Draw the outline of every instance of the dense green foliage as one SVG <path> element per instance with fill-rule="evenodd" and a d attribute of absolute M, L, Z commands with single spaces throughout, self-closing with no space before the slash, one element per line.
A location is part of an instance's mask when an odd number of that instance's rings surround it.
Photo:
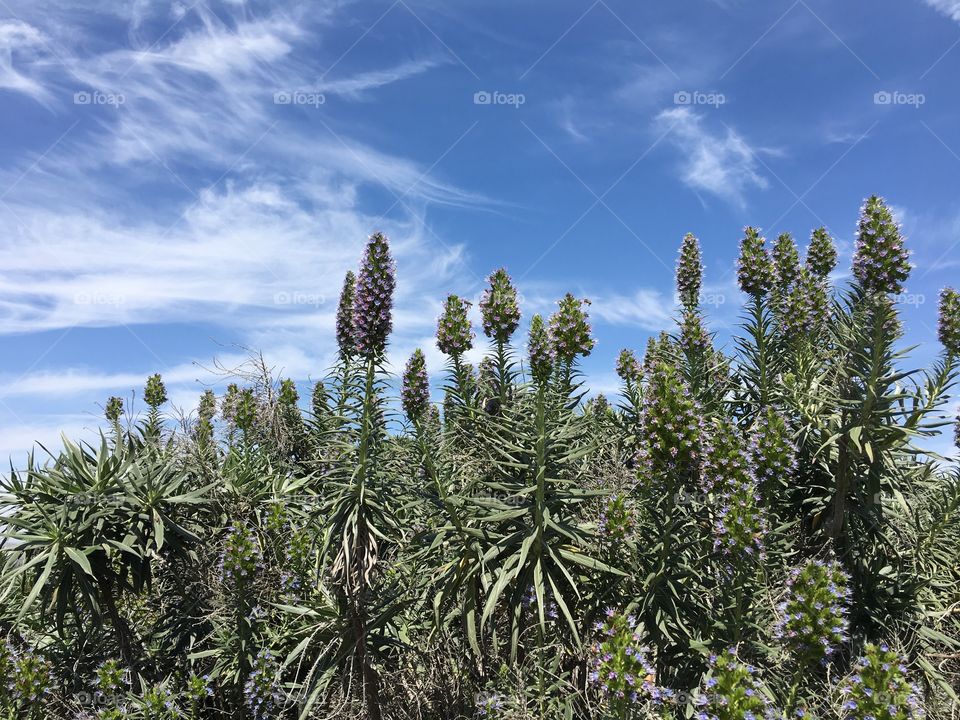
<path fill-rule="evenodd" d="M 615 406 L 600 395 L 589 400 L 577 364 L 594 349 L 588 301 L 567 294 L 551 317 L 533 316 L 525 348 L 515 337 L 522 319 L 518 295 L 506 271 L 496 270 L 477 305 L 490 349 L 476 369 L 464 357 L 477 344 L 468 301 L 451 294 L 438 321 L 437 345 L 449 359 L 439 409 L 432 402 L 423 353 L 418 349 L 396 379 L 385 362 L 396 276 L 386 237 L 373 235 L 358 272 L 347 275 L 337 315 L 338 362 L 303 404 L 293 381 L 275 381 L 259 362 L 218 396 L 204 392 L 195 417 L 177 425 L 166 412 L 167 394 L 159 374 L 147 380 L 143 417 L 129 418 L 119 397 L 106 402 L 107 431 L 98 446 L 74 445 L 5 478 L 1 502 L 5 520 L 0 587 L 0 710 L 6 718 L 677 718 L 957 718 L 960 705 L 960 473 L 923 446 L 931 436 L 953 433 L 948 405 L 959 367 L 960 301 L 952 289 L 941 295 L 940 357 L 928 371 L 910 368 L 896 298 L 911 270 L 899 230 L 881 199 L 869 198 L 861 212 L 851 286 L 831 287 L 837 252 L 826 230 L 815 230 L 804 260 L 788 233 L 769 247 L 756 228 L 746 228 L 737 274 L 748 303 L 730 350 L 716 347 L 700 302 L 703 270 L 697 238 L 684 237 L 677 271 L 678 331 L 651 339 L 641 360 L 625 349 L 616 363 L 623 391 Z"/>

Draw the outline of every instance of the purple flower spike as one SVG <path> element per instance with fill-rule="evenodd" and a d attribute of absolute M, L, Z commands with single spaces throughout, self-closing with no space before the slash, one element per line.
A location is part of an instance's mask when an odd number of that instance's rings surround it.
<path fill-rule="evenodd" d="M 484 291 L 479 304 L 483 321 L 483 329 L 486 336 L 500 343 L 506 343 L 517 329 L 520 319 L 517 292 L 506 270 L 502 268 L 492 273 L 489 277 L 490 287 Z"/>
<path fill-rule="evenodd" d="M 747 294 L 757 298 L 765 297 L 770 291 L 774 282 L 774 268 L 768 253 L 765 248 L 765 240 L 756 228 L 746 227 L 745 236 L 740 245 L 740 255 L 738 261 L 738 279 L 741 289 Z"/>
<path fill-rule="evenodd" d="M 341 357 L 346 358 L 356 355 L 357 350 L 354 333 L 353 316 L 353 307 L 356 288 L 356 276 L 352 271 L 348 271 L 345 275 L 336 317 L 336 335 Z"/>
<path fill-rule="evenodd" d="M 437 346 L 444 354 L 457 357 L 471 349 L 474 336 L 469 319 L 467 315 L 470 303 L 456 295 L 450 294 L 445 302 L 443 312 L 438 320 L 437 337 Z"/>
<path fill-rule="evenodd" d="M 811 237 L 811 241 L 807 249 L 805 262 L 808 269 L 817 277 L 823 279 L 827 278 L 836 266 L 837 260 L 837 251 L 833 241 L 825 228 L 821 227 L 814 231 Z"/>
<path fill-rule="evenodd" d="M 579 300 L 569 293 L 558 303 L 560 309 L 550 317 L 550 336 L 553 346 L 555 356 L 559 361 L 570 364 L 578 355 L 589 356 L 596 342 L 591 338 L 591 327 L 588 321 L 588 314 L 583 306 L 591 303 L 588 299 Z"/>
<path fill-rule="evenodd" d="M 353 324 L 357 349 L 359 354 L 367 358 L 374 358 L 382 355 L 386 347 L 388 337 L 392 329 L 392 317 L 393 295 L 395 288 L 395 264 L 392 258 L 386 237 L 380 233 L 376 233 L 369 239 L 357 281 L 353 312 Z"/>
<path fill-rule="evenodd" d="M 429 385 L 423 352 L 417 348 L 409 359 L 402 379 L 401 398 L 403 408 L 412 422 L 416 423 L 423 417 L 429 407 Z"/>
<path fill-rule="evenodd" d="M 701 249 L 698 239 L 689 232 L 683 239 L 680 250 L 680 255 L 676 270 L 676 282 L 677 290 L 681 303 L 689 310 L 698 307 L 704 269 L 701 260 Z"/>
<path fill-rule="evenodd" d="M 541 315 L 537 314 L 531 320 L 529 333 L 528 348 L 531 373 L 535 381 L 540 384 L 547 383 L 552 372 L 554 361 L 553 353 L 550 343 L 548 333 Z"/>
<path fill-rule="evenodd" d="M 960 355 L 960 294 L 954 288 L 943 288 L 940 294 L 938 336 L 940 341 L 949 354 L 955 356 Z"/>
<path fill-rule="evenodd" d="M 862 209 L 858 227 L 855 255 L 853 261 L 853 274 L 863 290 L 869 293 L 900 294 L 910 273 L 909 252 L 906 250 L 899 226 L 894 220 L 892 214 L 881 198 L 874 196 L 867 199 Z"/>

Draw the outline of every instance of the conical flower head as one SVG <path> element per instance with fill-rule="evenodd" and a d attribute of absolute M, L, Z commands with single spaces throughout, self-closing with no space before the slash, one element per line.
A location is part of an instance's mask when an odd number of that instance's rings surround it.
<path fill-rule="evenodd" d="M 778 238 L 773 248 L 772 255 L 775 272 L 775 278 L 779 289 L 785 290 L 790 287 L 799 279 L 800 269 L 800 262 L 798 249 L 790 233 L 782 233 Z"/>
<path fill-rule="evenodd" d="M 568 292 L 563 299 L 558 302 L 559 308 L 550 318 L 550 336 L 555 356 L 558 361 L 569 364 L 578 356 L 589 356 L 595 344 L 591 336 L 591 329 L 587 311 L 583 308 L 591 303 L 588 299 L 578 299 Z"/>
<path fill-rule="evenodd" d="M 437 334 L 437 346 L 445 355 L 458 356 L 471 349 L 474 336 L 468 316 L 469 302 L 452 293 L 446 299 L 443 311 L 438 321 Z"/>
<path fill-rule="evenodd" d="M 849 577 L 836 561 L 811 560 L 790 572 L 786 582 L 788 596 L 778 606 L 779 619 L 774 627 L 774 636 L 790 651 L 791 655 L 805 665 L 824 663 L 846 643 L 848 630 L 847 612 L 850 599 Z"/>
<path fill-rule="evenodd" d="M 656 360 L 648 374 L 648 382 L 643 400 L 642 434 L 647 444 L 645 455 L 650 475 L 653 479 L 673 471 L 693 480 L 700 461 L 702 434 L 702 416 L 695 404 L 688 386 L 675 368 L 666 362 Z"/>
<path fill-rule="evenodd" d="M 486 336 L 500 343 L 507 343 L 517 328 L 521 317 L 518 302 L 517 291 L 505 269 L 500 268 L 489 276 L 490 287 L 484 291 L 479 304 L 482 317 L 483 329 Z"/>
<path fill-rule="evenodd" d="M 160 374 L 154 374 L 148 378 L 145 386 L 144 397 L 145 402 L 152 408 L 157 408 L 167 401 L 167 392 Z"/>
<path fill-rule="evenodd" d="M 251 431 L 256 423 L 257 415 L 257 402 L 256 397 L 252 388 L 245 388 L 237 392 L 236 405 L 234 413 L 234 421 L 236 425 L 241 431 L 246 432 Z"/>
<path fill-rule="evenodd" d="M 698 307 L 703 275 L 703 270 L 701 250 L 698 240 L 693 234 L 689 233 L 683 238 L 676 270 L 676 285 L 679 298 L 684 307 L 689 310 Z"/>
<path fill-rule="evenodd" d="M 122 398 L 115 396 L 111 396 L 107 401 L 105 408 L 105 415 L 106 419 L 112 422 L 118 422 L 123 413 L 123 402 Z"/>
<path fill-rule="evenodd" d="M 639 363 L 633 351 L 629 349 L 624 349 L 620 351 L 617 359 L 616 368 L 617 375 L 626 383 L 635 384 L 639 382 L 641 371 Z"/>
<path fill-rule="evenodd" d="M 697 309 L 685 311 L 680 326 L 680 333 L 679 344 L 682 350 L 689 355 L 698 355 L 713 350 L 710 335 L 704 325 L 701 313 Z"/>
<path fill-rule="evenodd" d="M 758 230 L 748 226 L 745 230 L 745 236 L 741 242 L 738 263 L 738 281 L 742 291 L 756 298 L 762 298 L 769 293 L 774 283 L 774 272 L 773 265 L 765 246 L 765 239 L 760 235 Z"/>
<path fill-rule="evenodd" d="M 810 243 L 807 249 L 805 263 L 809 270 L 816 276 L 824 279 L 828 277 L 835 267 L 837 262 L 837 251 L 833 241 L 826 229 L 822 227 L 813 231 Z"/>
<path fill-rule="evenodd" d="M 347 358 L 356 355 L 357 351 L 353 322 L 353 307 L 356 288 L 356 277 L 352 271 L 348 271 L 345 275 L 336 317 L 336 335 L 341 357 Z"/>
<path fill-rule="evenodd" d="M 208 389 L 201 396 L 198 406 L 198 416 L 200 421 L 206 423 L 211 422 L 216 412 L 216 398 L 214 392 Z"/>
<path fill-rule="evenodd" d="M 954 288 L 944 288 L 940 293 L 939 313 L 938 336 L 940 341 L 949 354 L 956 356 L 960 354 L 960 294 Z"/>
<path fill-rule="evenodd" d="M 282 405 L 290 407 L 295 407 L 299 400 L 299 394 L 293 380 L 288 378 L 281 381 L 278 397 L 278 402 Z"/>
<path fill-rule="evenodd" d="M 401 400 L 403 408 L 410 420 L 415 423 L 419 422 L 425 415 L 429 406 L 429 383 L 426 368 L 424 354 L 420 349 L 416 349 L 409 359 L 402 377 Z"/>
<path fill-rule="evenodd" d="M 863 290 L 869 293 L 901 293 L 910 272 L 909 253 L 906 248 L 898 225 L 895 221 L 892 214 L 881 198 L 874 196 L 867 199 L 862 209 L 858 227 L 855 253 L 853 261 L 853 274 Z"/>
<path fill-rule="evenodd" d="M 749 436 L 748 453 L 749 462 L 763 496 L 769 504 L 783 498 L 796 469 L 796 449 L 792 441 L 789 430 L 783 418 L 772 407 L 759 415 L 751 428 Z"/>
<path fill-rule="evenodd" d="M 828 302 L 823 282 L 804 267 L 801 271 L 796 283 L 789 289 L 782 301 L 782 309 L 778 317 L 784 337 L 791 338 L 810 333 L 818 324 L 824 320 Z"/>
<path fill-rule="evenodd" d="M 393 296 L 395 288 L 395 266 L 386 237 L 380 233 L 376 233 L 369 239 L 357 281 L 353 312 L 353 324 L 357 349 L 360 355 L 367 358 L 381 357 L 386 347 L 387 339 L 392 329 L 392 316 Z"/>
<path fill-rule="evenodd" d="M 529 330 L 528 349 L 531 375 L 537 383 L 543 384 L 548 381 L 552 373 L 554 360 L 553 353 L 546 326 L 541 315 L 537 314 L 532 317 Z"/>

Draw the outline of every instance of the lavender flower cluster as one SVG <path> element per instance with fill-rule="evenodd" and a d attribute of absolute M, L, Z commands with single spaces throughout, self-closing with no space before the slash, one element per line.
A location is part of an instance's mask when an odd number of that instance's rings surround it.
<path fill-rule="evenodd" d="M 911 270 L 909 255 L 898 225 L 883 200 L 876 196 L 870 196 L 862 207 L 858 227 L 852 271 L 861 288 L 868 293 L 900 294 Z"/>
<path fill-rule="evenodd" d="M 182 717 L 173 692 L 165 685 L 156 685 L 151 687 L 144 693 L 137 703 L 139 716 L 153 720 L 177 720 Z"/>
<path fill-rule="evenodd" d="M 739 484 L 750 478 L 750 469 L 747 463 L 747 457 L 743 447 L 744 443 L 735 426 L 731 422 L 718 419 L 713 422 L 703 436 L 703 459 L 700 471 L 701 490 L 705 493 L 727 493 Z"/>
<path fill-rule="evenodd" d="M 757 720 L 762 717 L 771 718 L 776 717 L 776 713 L 763 694 L 757 671 L 753 665 L 740 661 L 736 648 L 730 648 L 717 655 L 712 655 L 709 659 L 708 671 L 694 702 L 697 708 L 693 717 L 697 720 Z"/>
<path fill-rule="evenodd" d="M 285 698 L 279 680 L 279 666 L 268 648 L 263 648 L 258 653 L 255 658 L 249 675 L 244 685 L 244 699 L 245 705 L 253 720 L 266 720 L 279 717 L 285 703 Z"/>
<path fill-rule="evenodd" d="M 442 314 L 438 320 L 437 335 L 437 346 L 444 354 L 457 357 L 471 349 L 474 336 L 468 316 L 469 302 L 454 294 L 447 296 Z"/>
<path fill-rule="evenodd" d="M 693 234 L 689 233 L 684 236 L 681 244 L 676 271 L 676 283 L 678 295 L 683 306 L 688 310 L 694 309 L 698 306 L 704 270 L 701 258 L 702 254 L 698 239 Z"/>
<path fill-rule="evenodd" d="M 348 271 L 345 275 L 337 309 L 336 320 L 336 336 L 339 349 L 342 358 L 348 358 L 356 355 L 357 349 L 354 335 L 353 316 L 353 308 L 356 289 L 356 277 L 353 271 Z"/>
<path fill-rule="evenodd" d="M 734 483 L 731 488 L 721 495 L 721 505 L 713 524 L 714 550 L 720 553 L 726 560 L 725 570 L 728 575 L 733 575 L 736 568 L 765 560 L 764 543 L 767 527 L 761 508 L 761 500 L 753 478 L 745 478 Z"/>
<path fill-rule="evenodd" d="M 703 317 L 697 309 L 688 309 L 684 312 L 680 326 L 680 333 L 679 344 L 682 350 L 688 355 L 698 355 L 709 352 L 712 348 L 711 337 L 704 324 Z"/>
<path fill-rule="evenodd" d="M 486 336 L 493 339 L 499 343 L 507 343 L 517 328 L 521 317 L 516 289 L 513 285 L 510 277 L 504 268 L 500 268 L 492 273 L 488 279 L 490 287 L 484 291 L 479 303 L 482 319 L 483 329 Z"/>
<path fill-rule="evenodd" d="M 631 615 L 626 616 L 608 608 L 606 612 L 606 621 L 595 623 L 595 629 L 600 635 L 600 639 L 592 644 L 588 681 L 615 711 L 625 712 L 643 702 L 656 699 L 659 695 L 656 683 L 656 674 L 649 657 L 650 649 L 642 644 L 642 636 L 636 619 Z"/>
<path fill-rule="evenodd" d="M 531 375 L 536 383 L 543 385 L 548 382 L 554 368 L 554 354 L 547 329 L 541 315 L 537 314 L 532 317 L 529 330 L 528 343 L 528 355 Z"/>
<path fill-rule="evenodd" d="M 769 407 L 757 417 L 750 430 L 748 445 L 748 455 L 750 465 L 762 496 L 769 502 L 778 497 L 786 487 L 788 480 L 793 477 L 796 470 L 796 449 L 791 439 L 789 430 L 783 419 L 773 408 Z"/>
<path fill-rule="evenodd" d="M 679 471 L 692 477 L 701 457 L 701 440 L 704 428 L 702 417 L 698 411 L 686 384 L 672 365 L 661 362 L 652 367 L 643 401 L 643 414 L 642 421 L 643 435 L 648 441 L 647 455 L 644 459 L 651 478 L 657 477 L 664 472 Z"/>
<path fill-rule="evenodd" d="M 779 618 L 774 628 L 774 636 L 801 665 L 826 664 L 830 659 L 848 639 L 847 607 L 850 601 L 849 578 L 836 561 L 811 560 L 801 567 L 792 570 L 786 581 L 788 597 L 778 605 Z"/>
<path fill-rule="evenodd" d="M 949 287 L 943 289 L 940 294 L 939 305 L 938 332 L 938 338 L 948 353 L 953 356 L 960 356 L 960 293 L 954 289 Z"/>
<path fill-rule="evenodd" d="M 817 277 L 825 280 L 837 265 L 837 251 L 833 241 L 826 229 L 822 227 L 813 231 L 806 253 L 805 266 Z"/>
<path fill-rule="evenodd" d="M 411 421 L 415 423 L 419 422 L 426 412 L 429 405 L 429 382 L 426 370 L 424 353 L 419 349 L 415 349 L 407 364 L 402 377 L 401 398 L 402 407 Z"/>
<path fill-rule="evenodd" d="M 353 325 L 354 339 L 358 353 L 365 358 L 374 358 L 382 355 L 386 347 L 387 339 L 392 329 L 392 318 L 393 296 L 396 284 L 395 273 L 395 266 L 386 237 L 380 233 L 375 233 L 369 239 L 357 279 L 353 310 Z"/>
<path fill-rule="evenodd" d="M 583 308 L 590 305 L 590 301 L 586 299 L 578 299 L 568 292 L 558 303 L 559 309 L 550 318 L 549 332 L 555 358 L 560 362 L 566 364 L 572 363 L 577 356 L 589 356 L 596 342 L 591 338 L 591 329 L 587 311 Z"/>
<path fill-rule="evenodd" d="M 251 531 L 243 524 L 229 527 L 220 564 L 220 574 L 224 581 L 233 587 L 248 587 L 253 581 L 260 564 L 260 553 L 256 542 Z"/>
<path fill-rule="evenodd" d="M 55 686 L 52 664 L 29 646 L 17 647 L 9 636 L 6 642 L 0 649 L 0 684 L 0 696 L 6 695 L 15 707 L 33 711 L 40 707 L 45 703 Z"/>
<path fill-rule="evenodd" d="M 786 232 L 779 235 L 771 253 L 774 267 L 774 273 L 777 289 L 783 290 L 791 287 L 800 277 L 800 262 L 798 249 L 790 233 Z"/>
<path fill-rule="evenodd" d="M 921 704 L 921 694 L 919 688 L 907 681 L 907 669 L 898 655 L 885 645 L 867 644 L 864 656 L 858 659 L 851 674 L 841 682 L 840 691 L 843 698 L 843 717 L 859 720 L 912 720 L 923 718 L 925 714 Z"/>
<path fill-rule="evenodd" d="M 765 297 L 772 289 L 774 282 L 774 271 L 773 264 L 765 247 L 765 240 L 756 228 L 746 227 L 745 236 L 741 242 L 737 268 L 738 280 L 741 290 L 747 294 L 759 299 Z"/>
<path fill-rule="evenodd" d="M 636 513 L 630 504 L 628 496 L 623 494 L 616 494 L 605 499 L 603 506 L 598 519 L 598 532 L 602 542 L 612 549 L 620 551 L 624 543 L 630 536 L 636 526 Z"/>
<path fill-rule="evenodd" d="M 641 375 L 641 367 L 633 351 L 629 349 L 622 349 L 618 355 L 616 366 L 616 373 L 626 385 L 635 387 L 640 381 Z"/>

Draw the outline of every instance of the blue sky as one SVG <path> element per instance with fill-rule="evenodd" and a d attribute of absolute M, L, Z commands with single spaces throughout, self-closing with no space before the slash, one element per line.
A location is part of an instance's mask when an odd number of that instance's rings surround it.
<path fill-rule="evenodd" d="M 896 208 L 917 264 L 905 296 L 904 317 L 922 362 L 935 355 L 936 291 L 955 279 L 960 262 L 960 95 L 960 0 L 790 1 L 684 0 L 672 3 L 465 1 L 326 2 L 213 0 L 107 2 L 0 0 L 0 456 L 20 461 L 34 440 L 55 444 L 60 432 L 90 438 L 109 394 L 129 395 L 153 371 L 164 373 L 173 402 L 188 412 L 213 375 L 214 358 L 228 368 L 243 361 L 243 347 L 260 349 L 278 372 L 304 382 L 322 375 L 334 356 L 333 317 L 342 274 L 357 263 L 367 234 L 378 228 L 392 238 L 400 280 L 391 357 L 399 364 L 416 345 L 425 349 L 432 374 L 443 370 L 432 336 L 441 300 L 448 291 L 476 298 L 489 271 L 504 264 L 519 282 L 525 315 L 547 312 L 566 290 L 589 297 L 598 346 L 584 367 L 597 391 L 614 392 L 613 358 L 624 345 L 642 349 L 648 335 L 671 326 L 675 253 L 684 232 L 694 232 L 703 243 L 711 323 L 725 343 L 741 309 L 732 268 L 743 225 L 759 225 L 768 239 L 790 230 L 804 247 L 813 227 L 826 224 L 841 248 L 840 283 L 847 271 L 857 213 L 864 196 L 881 193 Z"/>

